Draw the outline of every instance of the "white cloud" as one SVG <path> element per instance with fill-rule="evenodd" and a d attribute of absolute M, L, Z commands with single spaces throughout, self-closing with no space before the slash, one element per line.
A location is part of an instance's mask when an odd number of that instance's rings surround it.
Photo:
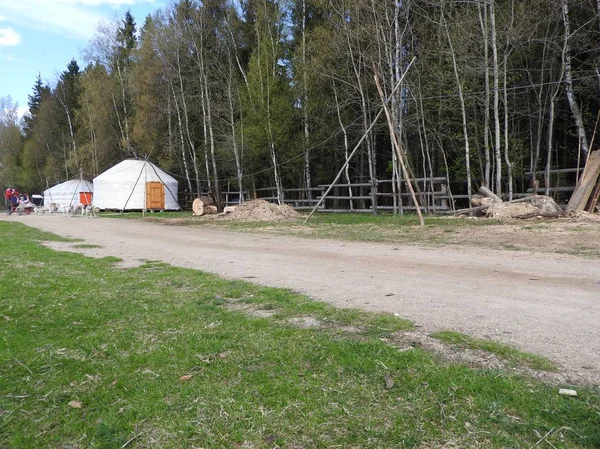
<path fill-rule="evenodd" d="M 27 106 L 19 106 L 17 109 L 17 113 L 19 118 L 23 117 L 27 112 L 28 115 L 29 111 L 29 107 Z"/>
<path fill-rule="evenodd" d="M 6 20 L 1 14 L 0 17 L 0 22 L 5 21 Z"/>
<path fill-rule="evenodd" d="M 51 31 L 71 37 L 88 40 L 93 36 L 99 23 L 109 18 L 110 15 L 105 8 L 114 8 L 122 6 L 133 6 L 137 4 L 154 4 L 155 0 L 7 0 L 0 0 L 0 16 L 13 22 L 47 31 Z"/>
<path fill-rule="evenodd" d="M 11 54 L 8 54 L 4 55 L 4 58 L 8 61 L 15 61 L 15 59 L 13 55 Z"/>
<path fill-rule="evenodd" d="M 0 46 L 15 46 L 21 44 L 21 36 L 12 28 L 0 28 Z"/>

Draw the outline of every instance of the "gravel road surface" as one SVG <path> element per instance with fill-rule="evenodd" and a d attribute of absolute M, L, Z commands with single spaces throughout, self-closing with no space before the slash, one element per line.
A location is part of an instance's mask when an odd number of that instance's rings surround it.
<path fill-rule="evenodd" d="M 218 274 L 226 278 L 241 279 L 272 287 L 286 287 L 338 306 L 395 313 L 412 320 L 425 331 L 449 329 L 504 342 L 525 350 L 543 355 L 560 364 L 572 377 L 600 384 L 600 260 L 579 258 L 574 256 L 517 251 L 497 251 L 465 246 L 429 248 L 383 244 L 317 240 L 162 225 L 134 220 L 69 218 L 61 216 L 2 216 L 2 220 L 16 221 L 66 237 L 80 238 L 102 248 L 75 250 L 94 256 L 116 256 L 133 265 L 143 259 L 160 260 L 176 266 L 198 269 Z"/>

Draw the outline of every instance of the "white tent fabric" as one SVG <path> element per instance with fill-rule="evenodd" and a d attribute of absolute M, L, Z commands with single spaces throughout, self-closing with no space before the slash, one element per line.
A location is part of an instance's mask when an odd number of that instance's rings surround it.
<path fill-rule="evenodd" d="M 80 203 L 80 192 L 93 192 L 93 185 L 91 182 L 84 180 L 73 179 L 54 186 L 48 189 L 43 192 L 44 198 L 44 206 L 47 206 L 52 203 L 62 206 L 72 206 Z"/>
<path fill-rule="evenodd" d="M 161 182 L 164 186 L 164 210 L 179 210 L 180 206 L 177 200 L 178 192 L 178 181 L 150 162 L 143 160 L 128 159 L 121 162 L 96 177 L 93 181 L 94 190 L 93 205 L 101 209 L 128 210 L 141 210 L 146 209 L 146 185 L 150 182 Z"/>

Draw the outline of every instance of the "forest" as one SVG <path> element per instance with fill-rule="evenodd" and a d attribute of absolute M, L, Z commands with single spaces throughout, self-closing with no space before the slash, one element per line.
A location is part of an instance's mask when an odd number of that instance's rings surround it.
<path fill-rule="evenodd" d="M 130 13 L 100 26 L 78 61 L 74 58 L 50 85 L 39 77 L 32 82 L 28 113 L 20 120 L 10 96 L 0 99 L 0 181 L 33 192 L 79 176 L 90 179 L 125 158 L 147 158 L 178 178 L 182 192 L 212 192 L 218 199 L 222 190 L 255 192 L 258 188 L 273 187 L 279 202 L 285 201 L 285 189 L 298 189 L 306 199 L 315 194 L 308 188 L 332 181 L 355 146 L 359 150 L 343 172 L 340 183 L 374 185 L 379 178 L 401 182 L 404 161 L 413 177 L 425 178 L 424 191 L 433 187 L 425 180 L 443 175 L 469 197 L 482 184 L 507 199 L 539 182 L 540 191 L 549 186 L 551 169 L 581 166 L 595 145 L 600 103 L 600 0 L 179 0 L 137 24 Z M 379 114 L 383 104 L 387 104 L 386 115 Z"/>

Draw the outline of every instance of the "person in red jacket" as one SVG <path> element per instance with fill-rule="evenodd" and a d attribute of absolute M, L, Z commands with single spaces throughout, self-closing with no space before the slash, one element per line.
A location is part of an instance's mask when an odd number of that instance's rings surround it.
<path fill-rule="evenodd" d="M 11 214 L 12 210 L 17 206 L 18 200 L 18 191 L 15 189 L 9 186 L 6 190 L 5 195 L 5 199 L 7 214 Z"/>

